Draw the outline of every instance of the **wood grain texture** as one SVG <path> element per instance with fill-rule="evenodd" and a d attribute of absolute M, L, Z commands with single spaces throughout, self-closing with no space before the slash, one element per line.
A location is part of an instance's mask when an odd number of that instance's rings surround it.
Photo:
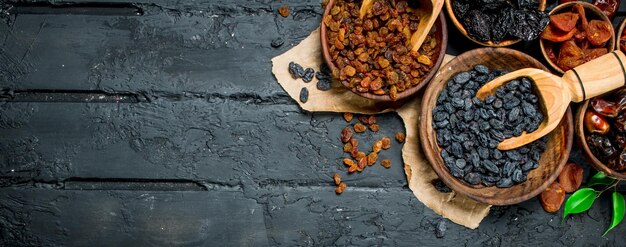
<path fill-rule="evenodd" d="M 416 30 L 411 37 L 411 51 L 417 52 L 422 45 L 428 34 L 441 12 L 444 2 L 444 0 L 430 0 L 429 8 L 421 11 L 420 17 L 421 19 Z M 428 2 L 424 0 L 423 2 Z M 420 6 L 425 6 L 424 4 Z"/>
<path fill-rule="evenodd" d="M 546 150 L 539 161 L 540 166 L 529 173 L 527 181 L 509 188 L 503 189 L 494 187 L 472 186 L 451 176 L 440 155 L 441 148 L 437 145 L 436 134 L 432 127 L 432 110 L 435 106 L 437 97 L 449 79 L 459 72 L 471 70 L 476 64 L 482 64 L 492 69 L 501 69 L 509 71 L 527 67 L 532 67 L 547 70 L 544 66 L 533 58 L 520 52 L 504 48 L 484 48 L 475 50 L 462 54 L 444 66 L 441 72 L 427 89 L 422 102 L 421 120 L 420 127 L 421 142 L 426 156 L 439 176 L 450 187 L 454 190 L 476 200 L 495 205 L 508 205 L 518 203 L 529 199 L 539 194 L 551 183 L 556 179 L 567 159 L 572 146 L 573 130 L 573 122 L 571 111 L 568 111 L 557 129 L 550 133 Z"/>

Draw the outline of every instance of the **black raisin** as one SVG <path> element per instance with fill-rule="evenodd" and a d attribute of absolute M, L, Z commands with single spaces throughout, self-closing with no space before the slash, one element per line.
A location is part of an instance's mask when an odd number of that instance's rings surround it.
<path fill-rule="evenodd" d="M 271 42 L 271 46 L 275 48 L 277 48 L 283 45 L 284 43 L 284 42 L 283 38 L 279 37 L 274 39 Z"/>
<path fill-rule="evenodd" d="M 300 92 L 300 94 L 299 98 L 302 103 L 306 103 L 308 101 L 309 93 L 308 89 L 303 87 Z"/>

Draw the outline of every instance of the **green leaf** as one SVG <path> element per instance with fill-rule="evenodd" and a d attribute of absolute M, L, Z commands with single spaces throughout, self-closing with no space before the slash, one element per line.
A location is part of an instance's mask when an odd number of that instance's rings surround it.
<path fill-rule="evenodd" d="M 622 220 L 623 220 L 626 208 L 625 207 L 625 201 L 623 195 L 617 192 L 613 192 L 612 196 L 613 204 L 613 216 L 611 226 L 607 229 L 603 235 L 604 236 L 605 235 L 611 230 L 618 225 L 619 225 Z"/>
<path fill-rule="evenodd" d="M 586 186 L 587 187 L 589 187 L 597 185 L 610 185 L 614 183 L 615 181 L 615 179 L 608 177 L 602 172 L 598 171 L 594 176 L 592 176 Z"/>
<path fill-rule="evenodd" d="M 589 209 L 592 205 L 596 198 L 600 193 L 591 188 L 584 188 L 578 190 L 567 199 L 565 206 L 563 218 L 570 214 L 575 214 L 583 212 Z"/>

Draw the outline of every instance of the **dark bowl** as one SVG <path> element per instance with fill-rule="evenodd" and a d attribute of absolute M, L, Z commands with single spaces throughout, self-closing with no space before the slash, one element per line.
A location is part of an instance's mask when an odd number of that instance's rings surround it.
<path fill-rule="evenodd" d="M 410 88 L 398 93 L 396 101 L 401 101 L 413 95 L 428 84 L 437 72 L 439 69 L 445 56 L 445 52 L 447 47 L 448 35 L 445 18 L 442 12 L 432 28 L 436 28 L 435 34 L 435 38 L 439 41 L 436 50 L 437 58 L 433 67 L 429 73 L 426 76 L 422 82 Z M 329 53 L 329 47 L 327 39 L 327 28 L 323 21 L 321 23 L 321 39 L 324 60 L 331 70 L 337 69 Z M 352 91 L 355 93 L 365 98 L 381 101 L 394 102 L 388 94 L 382 95 L 377 95 L 370 93 L 363 93 Z M 327 5 L 322 20 L 327 16 L 337 0 L 330 0 Z M 350 90 L 348 83 L 342 83 L 346 88 Z"/>

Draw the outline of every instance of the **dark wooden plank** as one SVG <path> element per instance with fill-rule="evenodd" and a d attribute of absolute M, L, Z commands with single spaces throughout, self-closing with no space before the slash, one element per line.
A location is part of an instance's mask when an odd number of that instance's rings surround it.
<path fill-rule="evenodd" d="M 74 191 L 39 188 L 4 188 L 0 190 L 0 245 L 66 245 L 73 246 L 94 244 L 104 246 L 171 245 L 267 246 L 286 245 L 328 246 L 339 245 L 368 246 L 376 245 L 393 246 L 547 246 L 620 246 L 625 228 L 619 227 L 605 237 L 601 237 L 603 231 L 610 216 L 609 206 L 596 206 L 587 214 L 577 215 L 560 224 L 561 216 L 543 212 L 538 202 L 533 200 L 515 206 L 494 208 L 491 213 L 477 230 L 471 230 L 444 220 L 447 229 L 443 240 L 435 237 L 435 226 L 443 219 L 423 206 L 408 190 L 398 189 L 348 188 L 344 194 L 337 196 L 330 189 L 317 187 L 304 188 L 285 186 L 269 186 L 265 188 L 253 189 L 244 187 L 228 191 L 198 191 L 176 192 L 141 191 Z M 607 205 L 610 198 L 605 196 L 598 201 L 597 205 Z"/>
<path fill-rule="evenodd" d="M 287 50 L 305 37 L 318 26 L 321 18 L 321 5 L 311 2 L 293 2 L 293 15 L 287 19 L 278 15 L 275 8 L 279 3 L 222 2 L 200 4 L 196 8 L 185 10 L 186 6 L 170 9 L 153 5 L 139 5 L 145 14 L 141 16 L 57 15 L 18 15 L 13 22 L 0 24 L 0 62 L 0 69 L 6 72 L 0 73 L 0 88 L 23 89 L 99 90 L 125 92 L 158 92 L 179 93 L 186 92 L 231 94 L 242 93 L 254 93 L 265 97 L 282 93 L 271 72 L 271 58 Z M 285 38 L 285 45 L 278 49 L 271 48 L 271 40 L 280 37 Z"/>
<path fill-rule="evenodd" d="M 22 177 L 59 181 L 73 177 L 100 178 L 186 179 L 219 183 L 238 184 L 240 180 L 249 179 L 261 184 L 288 183 L 307 185 L 328 184 L 334 172 L 346 172 L 341 160 L 344 156 L 339 138 L 340 132 L 347 124 L 339 113 L 311 114 L 301 112 L 294 104 L 267 105 L 262 102 L 255 103 L 246 99 L 202 98 L 188 98 L 177 101 L 158 99 L 150 103 L 124 104 L 42 103 L 5 103 L 0 105 L 0 167 L 3 176 Z M 346 179 L 361 186 L 405 186 L 406 182 L 401 159 L 401 145 L 393 141 L 393 148 L 382 152 L 381 156 L 392 160 L 394 168 L 387 170 L 377 164 L 361 174 Z M 358 135 L 360 150 L 369 152 L 374 141 L 386 136 L 393 138 L 396 132 L 404 130 L 401 120 L 394 114 L 386 114 L 378 117 L 381 128 L 381 132 Z"/>
<path fill-rule="evenodd" d="M 244 197 L 242 193 L 234 191 L 188 192 L 97 191 L 59 191 L 44 189 L 11 188 L 0 190 L 0 243 L 4 246 L 123 246 L 168 245 L 204 246 L 219 243 L 237 246 L 267 246 L 268 242 L 263 209 L 255 200 Z"/>

